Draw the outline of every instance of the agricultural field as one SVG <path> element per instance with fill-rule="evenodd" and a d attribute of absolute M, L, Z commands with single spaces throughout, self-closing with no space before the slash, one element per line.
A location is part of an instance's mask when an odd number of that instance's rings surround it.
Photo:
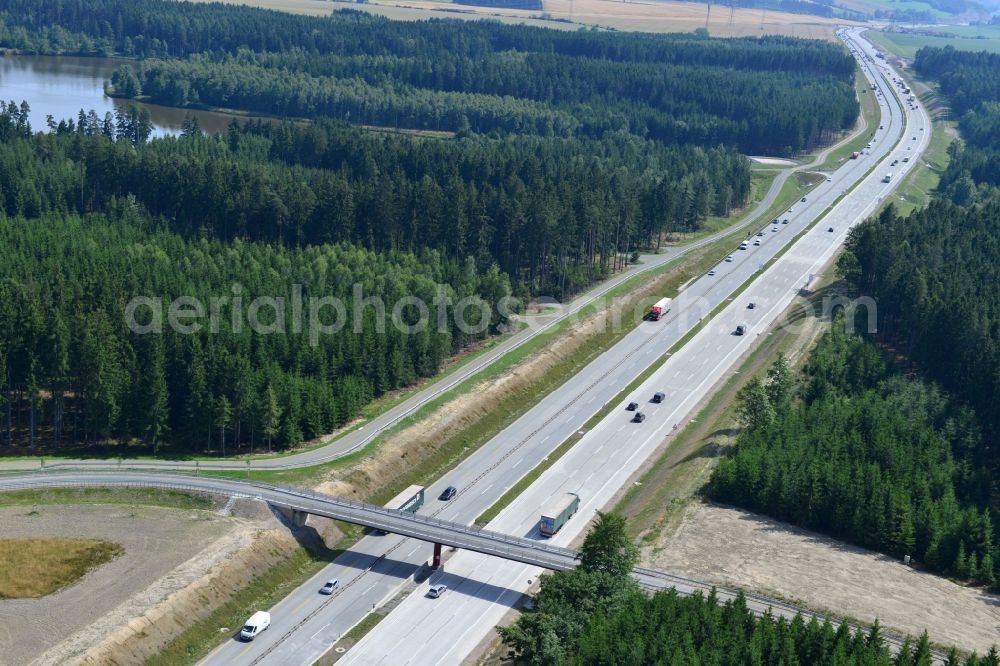
<path fill-rule="evenodd" d="M 936 36 L 906 32 L 888 32 L 870 31 L 866 34 L 881 47 L 905 59 L 912 60 L 918 49 L 925 46 L 939 47 L 951 46 L 957 50 L 970 51 L 987 51 L 1000 54 L 1000 26 L 943 26 L 932 29 L 937 33 L 948 33 L 952 36 Z"/>
<path fill-rule="evenodd" d="M 607 0 L 544 0 L 544 12 L 454 5 L 433 0 L 380 0 L 363 4 L 317 0 L 222 0 L 231 4 L 241 4 L 311 15 L 324 15 L 335 9 L 357 9 L 399 20 L 418 20 L 432 18 L 487 18 L 504 22 L 524 23 L 560 29 L 577 30 L 581 25 L 596 26 L 617 30 L 655 32 L 690 32 L 707 26 L 711 36 L 724 37 L 778 34 L 807 38 L 833 40 L 836 26 L 854 24 L 848 21 L 799 14 L 751 9 L 737 9 L 732 13 L 728 7 L 716 6 L 709 13 L 707 4 L 676 2 L 671 0 L 643 3 L 626 3 Z"/>
<path fill-rule="evenodd" d="M 922 12 L 943 20 L 949 19 L 954 20 L 954 15 L 944 12 L 921 0 L 838 0 L 835 4 L 840 7 L 870 15 L 876 11 L 889 12 L 897 11 Z"/>

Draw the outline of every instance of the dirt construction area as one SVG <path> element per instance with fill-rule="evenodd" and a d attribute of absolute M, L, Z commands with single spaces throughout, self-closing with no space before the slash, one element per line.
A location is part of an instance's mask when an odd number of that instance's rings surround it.
<path fill-rule="evenodd" d="M 27 663 L 60 664 L 83 661 L 87 652 L 173 594 L 204 575 L 212 565 L 231 558 L 236 551 L 245 546 L 250 527 L 257 527 L 260 521 L 228 516 L 212 511 L 124 505 L 40 505 L 34 508 L 21 506 L 0 508 L 0 538 L 49 537 L 94 537 L 122 545 L 123 555 L 92 571 L 74 585 L 40 599 L 0 599 L 0 664 L 14 666 Z"/>
<path fill-rule="evenodd" d="M 920 572 L 893 559 L 745 511 L 693 502 L 688 507 L 679 528 L 672 535 L 642 552 L 643 564 L 690 577 L 738 587 L 801 603 L 809 608 L 870 623 L 877 617 L 884 628 L 915 636 L 926 629 L 933 642 L 983 654 L 994 644 L 1000 644 L 1000 597 L 979 589 L 962 587 L 942 577 Z"/>

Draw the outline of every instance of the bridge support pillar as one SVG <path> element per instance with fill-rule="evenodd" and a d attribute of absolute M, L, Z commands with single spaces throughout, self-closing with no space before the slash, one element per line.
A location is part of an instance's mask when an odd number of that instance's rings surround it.
<path fill-rule="evenodd" d="M 300 527 L 305 525 L 308 513 L 298 510 L 292 510 L 292 522 L 296 527 Z"/>
<path fill-rule="evenodd" d="M 436 569 L 440 568 L 441 564 L 442 551 L 442 547 L 440 543 L 435 543 L 432 564 L 432 568 Z"/>

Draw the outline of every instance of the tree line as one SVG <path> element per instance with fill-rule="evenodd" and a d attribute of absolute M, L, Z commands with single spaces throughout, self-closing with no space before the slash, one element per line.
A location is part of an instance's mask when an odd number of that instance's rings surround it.
<path fill-rule="evenodd" d="M 438 53 L 429 62 L 420 57 L 319 55 L 305 52 L 255 54 L 242 49 L 237 55 L 194 55 L 185 60 L 144 60 L 136 72 L 123 66 L 111 80 L 114 94 L 175 106 L 237 108 L 268 114 L 301 117 L 330 116 L 365 124 L 424 129 L 600 137 L 609 132 L 626 131 L 667 144 L 732 145 L 747 153 L 794 153 L 829 139 L 832 133 L 852 124 L 858 109 L 847 78 L 826 73 L 731 68 L 704 64 L 619 63 L 547 53 L 500 52 L 476 60 Z"/>
<path fill-rule="evenodd" d="M 1000 296 L 994 286 L 1000 281 L 1000 229 L 1000 133 L 1000 61 L 993 54 L 928 48 L 919 50 L 916 61 L 922 73 L 935 78 L 955 111 L 965 110 L 960 119 L 961 140 L 949 146 L 949 164 L 941 176 L 935 199 L 928 207 L 903 218 L 893 209 L 859 227 L 849 239 L 846 272 L 855 290 L 878 299 L 880 337 L 900 347 L 929 376 L 975 409 L 981 424 L 989 453 L 985 462 L 995 473 L 1000 467 L 996 449 L 1000 428 Z"/>
<path fill-rule="evenodd" d="M 57 28 L 107 52 L 148 59 L 136 74 L 124 69 L 113 80 L 115 94 L 179 106 L 212 106 L 299 117 L 331 116 L 360 123 L 457 131 L 599 136 L 623 130 L 661 142 L 712 146 L 722 143 L 750 153 L 788 154 L 811 148 L 854 122 L 859 108 L 853 89 L 854 63 L 844 49 L 832 44 L 783 38 L 715 40 L 689 35 L 629 35 L 595 31 L 570 32 L 486 22 L 443 21 L 397 22 L 359 12 L 338 12 L 329 17 L 307 17 L 227 5 L 178 4 L 160 0 L 101 0 L 92 7 L 74 0 L 63 0 L 42 6 L 22 0 L 1 0 L 0 45 L 34 51 L 52 50 L 50 33 Z"/>
<path fill-rule="evenodd" d="M 27 104 L 0 104 L 0 218 L 5 230 L 3 288 L 7 304 L 0 335 L 5 364 L 0 375 L 8 445 L 139 442 L 177 452 L 290 446 L 350 421 L 367 401 L 435 373 L 445 358 L 502 326 L 492 313 L 483 333 L 467 334 L 457 325 L 410 338 L 383 331 L 364 313 L 361 334 L 333 334 L 314 345 L 300 333 L 264 336 L 226 328 L 216 334 L 136 336 L 125 330 L 121 312 L 135 295 L 212 297 L 240 282 L 248 294 L 285 295 L 296 282 L 310 295 L 333 296 L 357 281 L 385 298 L 428 294 L 432 282 L 445 284 L 454 302 L 466 297 L 496 304 L 503 296 L 568 295 L 621 268 L 639 247 L 656 247 L 666 232 L 696 230 L 709 215 L 726 215 L 750 196 L 750 164 L 737 148 L 757 145 L 784 152 L 809 145 L 852 121 L 858 110 L 850 84 L 855 66 L 842 48 L 788 38 L 718 41 L 695 35 L 661 36 L 559 31 L 481 22 L 395 22 L 351 11 L 320 18 L 227 5 L 148 0 L 0 0 L 0 45 L 29 51 L 119 54 L 146 60 L 120 70 L 114 83 L 126 97 L 161 95 L 168 104 L 212 104 L 205 96 L 242 91 L 238 104 L 285 103 L 278 113 L 316 116 L 311 123 L 236 121 L 221 135 L 205 136 L 191 118 L 180 136 L 150 140 L 150 117 L 135 106 L 101 117 L 91 111 L 31 129 Z M 453 127 L 452 139 L 363 130 L 364 113 L 397 114 L 408 108 L 412 122 Z M 309 107 L 328 94 L 350 89 L 349 107 Z M 351 110 L 350 123 L 320 115 Z"/>
<path fill-rule="evenodd" d="M 900 559 L 907 555 L 930 570 L 991 585 L 997 583 L 998 565 L 996 518 L 991 508 L 992 476 L 984 463 L 985 449 L 975 414 L 929 383 L 904 376 L 886 362 L 875 343 L 844 331 L 840 321 L 819 342 L 798 382 L 780 357 L 764 381 L 756 377 L 740 392 L 738 408 L 744 427 L 731 454 L 721 460 L 710 481 L 709 494 L 713 499 L 772 516 Z"/>
<path fill-rule="evenodd" d="M 936 661 L 926 632 L 915 641 L 907 638 L 894 655 L 888 647 L 877 622 L 866 632 L 854 631 L 844 622 L 835 629 L 828 620 L 776 617 L 770 613 L 758 616 L 749 609 L 743 593 L 720 605 L 715 590 L 682 598 L 674 589 L 649 595 L 629 575 L 638 558 L 636 547 L 628 541 L 622 516 L 601 513 L 581 546 L 581 564 L 575 569 L 544 576 L 531 608 L 522 612 L 513 626 L 497 628 L 515 664 L 711 664 L 722 666 L 783 664 L 789 666 L 833 663 L 862 666 L 929 666 Z M 953 647 L 947 655 L 947 666 L 998 666 L 1000 657 L 993 648 L 981 659 L 974 654 L 963 659 Z"/>
<path fill-rule="evenodd" d="M 492 306 L 511 291 L 508 280 L 495 268 L 479 272 L 471 259 L 460 265 L 429 248 L 418 253 L 369 251 L 349 244 L 319 244 L 299 249 L 270 244 L 182 238 L 149 217 L 131 197 L 111 199 L 101 214 L 47 213 L 32 219 L 0 215 L 0 392 L 3 398 L 2 446 L 21 450 L 135 442 L 162 453 L 225 452 L 284 448 L 327 433 L 353 419 L 373 399 L 438 372 L 443 362 L 468 344 L 495 331 L 500 318 L 483 321 L 476 305 L 481 298 Z M 296 283 L 305 304 L 313 297 L 338 297 L 344 306 L 341 330 L 313 335 L 308 312 L 296 321 L 294 309 Z M 215 331 L 204 316 L 196 332 L 187 333 L 168 325 L 168 308 L 177 297 L 198 299 L 205 313 L 221 297 Z M 427 305 L 427 324 L 410 333 L 383 319 L 367 299 L 381 299 L 387 312 L 403 297 L 417 297 Z M 127 304 L 138 295 L 158 300 L 163 332 L 134 333 L 126 323 Z M 283 299 L 279 306 L 261 308 L 259 321 L 275 329 L 252 329 L 248 312 L 257 297 Z M 408 307 L 400 311 L 403 324 L 419 324 L 419 312 Z M 137 324 L 152 324 L 152 305 L 135 311 Z M 329 308 L 316 320 L 332 326 L 337 313 Z M 472 298 L 469 308 L 455 310 L 462 298 Z M 363 289 L 356 300 L 355 284 Z"/>
<path fill-rule="evenodd" d="M 471 256 L 484 271 L 495 263 L 510 277 L 519 295 L 543 294 L 561 297 L 607 275 L 623 252 L 654 244 L 663 232 L 696 229 L 708 215 L 724 215 L 748 199 L 750 167 L 747 159 L 727 149 L 671 148 L 624 134 L 599 140 L 515 137 L 505 140 L 477 136 L 449 142 L 366 131 L 325 120 L 308 126 L 233 123 L 226 136 L 204 136 L 194 128 L 180 137 L 139 142 L 141 116 L 127 110 L 105 119 L 81 112 L 78 120 L 54 124 L 55 132 L 31 134 L 17 105 L 0 126 L 0 207 L 9 215 L 33 217 L 46 212 L 71 211 L 82 213 L 100 211 L 110 198 L 130 196 L 187 238 L 207 233 L 219 239 L 276 242 L 292 245 L 348 241 L 370 249 L 416 251 L 430 247 L 459 262 Z"/>

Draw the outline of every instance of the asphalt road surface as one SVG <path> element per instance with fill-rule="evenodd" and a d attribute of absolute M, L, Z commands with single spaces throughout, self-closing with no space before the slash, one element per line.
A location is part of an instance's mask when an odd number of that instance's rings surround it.
<path fill-rule="evenodd" d="M 902 133 L 902 109 L 883 82 L 891 107 L 883 107 L 885 130 L 877 131 L 871 154 L 848 162 L 785 215 L 790 223 L 764 227 L 760 247 L 749 243 L 747 251 L 733 248 L 733 262 L 721 262 L 713 275 L 697 279 L 673 301 L 671 312 L 660 322 L 645 322 L 441 479 L 429 485 L 424 512 L 459 522 L 470 523 L 665 352 L 780 251 L 869 171 L 880 155 L 887 155 Z M 842 241 L 848 225 L 862 218 L 889 186 L 878 183 L 882 174 L 876 169 L 857 194 L 846 198 L 832 215 L 785 256 L 809 264 L 804 277 L 798 263 L 777 273 L 773 267 L 765 284 L 762 275 L 751 290 L 760 307 L 747 313 L 744 302 L 723 312 L 708 329 L 686 345 L 634 398 L 650 416 L 643 425 L 630 424 L 617 408 L 612 415 L 613 431 L 602 425 L 584 439 L 489 527 L 517 535 L 533 535 L 539 508 L 560 491 L 575 487 L 585 499 L 580 515 L 554 541 L 563 546 L 586 524 L 588 513 L 599 507 L 660 442 L 747 348 L 763 325 L 782 311 L 781 298 L 802 286 Z M 369 537 L 271 609 L 273 627 L 250 645 L 226 643 L 204 660 L 210 664 L 256 664 L 311 663 L 370 611 L 385 604 L 407 586 L 412 588 L 414 575 L 431 554 L 431 546 L 394 536 Z M 471 649 L 537 574 L 537 570 L 459 552 L 433 578 L 458 589 L 435 601 L 413 593 L 345 657 L 363 662 L 395 663 L 408 660 L 452 662 Z M 433 642 L 437 632 L 445 632 L 448 652 L 432 659 L 433 651 L 416 654 L 412 647 Z M 354 582 L 332 598 L 316 593 L 324 580 L 333 577 Z M 645 404 L 654 390 L 667 390 L 668 402 L 657 407 Z M 435 498 L 448 484 L 458 487 L 459 495 L 445 504 Z M 754 328 L 743 339 L 729 334 L 743 318 Z M 837 232 L 830 234 L 823 225 L 837 225 Z M 622 445 L 627 443 L 628 458 L 621 458 Z M 675 362 L 682 355 L 694 360 Z"/>
<path fill-rule="evenodd" d="M 751 288 L 662 366 L 634 397 L 650 418 L 642 425 L 627 423 L 627 415 L 618 408 L 493 522 L 489 528 L 538 539 L 534 526 L 540 506 L 565 489 L 576 488 L 584 499 L 581 511 L 551 543 L 566 544 L 585 527 L 589 518 L 729 368 L 807 280 L 829 259 L 851 224 L 865 216 L 895 183 L 882 185 L 881 165 L 817 227 L 755 281 Z M 885 131 L 877 132 L 871 155 L 845 164 L 786 215 L 790 223 L 765 228 L 759 245 L 733 251 L 733 261 L 720 263 L 713 275 L 696 280 L 674 300 L 670 314 L 659 322 L 645 322 L 628 333 L 620 342 L 441 479 L 429 486 L 423 512 L 468 524 L 624 388 L 744 282 L 760 273 L 761 269 L 889 151 L 901 134 L 902 110 L 887 86 L 881 83 L 890 104 L 883 107 Z M 347 630 L 406 586 L 413 587 L 413 576 L 430 555 L 430 545 L 392 535 L 368 537 L 271 609 L 272 627 L 252 643 L 226 642 L 206 659 L 206 663 L 313 663 Z M 345 657 L 364 663 L 453 662 L 469 652 L 537 574 L 537 570 L 460 552 L 430 579 L 445 582 L 454 589 L 438 600 L 423 599 L 421 586 Z M 927 128 L 904 154 L 915 157 L 928 141 L 930 125 L 921 110 L 911 122 Z M 328 598 L 317 591 L 327 578 L 339 578 L 342 588 Z M 435 499 L 447 484 L 459 487 L 459 495 L 445 504 Z M 654 390 L 666 390 L 667 402 L 656 406 L 645 404 Z M 730 335 L 738 321 L 751 328 L 743 338 Z M 759 307 L 747 312 L 742 299 L 752 297 Z M 330 456 L 331 450 L 319 449 L 302 455 Z M 292 456 L 274 460 L 287 466 Z"/>
<path fill-rule="evenodd" d="M 634 394 L 629 396 L 486 527 L 536 539 L 539 510 L 552 498 L 566 491 L 581 495 L 580 511 L 549 543 L 566 546 L 584 530 L 596 510 L 602 508 L 661 443 L 727 373 L 731 373 L 740 358 L 791 303 L 796 294 L 834 255 L 851 226 L 867 217 L 890 192 L 929 142 L 930 122 L 922 108 L 908 112 L 906 132 L 902 126 L 904 106 L 895 95 L 891 80 L 881 78 L 886 66 L 863 61 L 877 73 L 877 84 L 883 92 L 883 131 L 878 132 L 870 154 L 849 163 L 807 197 L 807 203 L 796 205 L 789 225 L 778 225 L 776 232 L 767 231 L 760 249 L 734 252 L 734 263 L 721 265 L 715 277 L 701 279 L 691 287 L 692 294 L 714 294 L 718 286 L 728 295 L 778 246 L 776 239 L 801 231 L 806 222 L 831 206 L 847 185 L 878 161 L 878 166 L 815 227 L 809 231 L 676 354 L 669 358 Z M 474 553 L 459 552 L 428 582 L 448 584 L 449 591 L 439 599 L 430 599 L 419 592 L 409 596 L 338 662 L 345 664 L 450 664 L 459 663 L 476 648 L 542 570 L 514 562 L 490 560 Z M 639 402 L 649 418 L 642 425 L 631 423 L 624 406 L 630 399 Z M 890 183 L 881 182 L 891 160 L 910 155 L 911 161 L 890 169 L 896 174 Z M 647 403 L 654 391 L 664 391 L 668 399 L 661 405 Z M 738 322 L 748 326 L 745 336 L 733 335 Z M 751 300 L 758 307 L 746 309 Z M 676 311 L 689 305 L 677 303 Z"/>

